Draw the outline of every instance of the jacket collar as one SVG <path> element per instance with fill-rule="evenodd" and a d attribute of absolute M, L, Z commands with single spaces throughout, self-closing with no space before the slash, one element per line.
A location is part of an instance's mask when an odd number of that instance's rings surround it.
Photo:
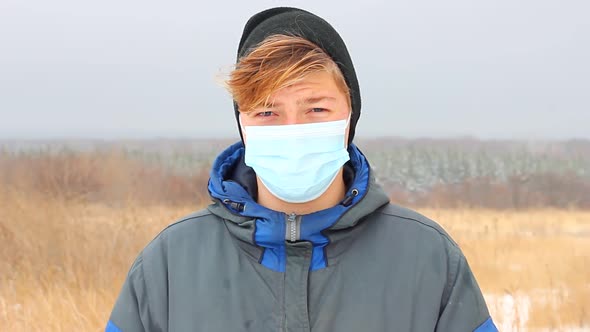
<path fill-rule="evenodd" d="M 255 171 L 244 163 L 244 155 L 245 149 L 242 142 L 237 142 L 226 149 L 216 158 L 211 169 L 208 190 L 217 207 L 210 209 L 213 213 L 237 223 L 256 218 L 284 220 L 284 213 L 272 210 L 262 206 L 256 202 L 257 190 Z M 337 206 L 302 216 L 305 219 L 314 219 L 318 217 L 336 216 L 335 221 L 322 229 L 340 229 L 354 226 L 358 220 L 378 207 L 384 205 L 389 201 L 386 195 L 376 183 L 367 160 L 360 150 L 353 143 L 349 147 L 350 160 L 345 166 L 345 180 L 347 187 L 346 198 Z"/>
<path fill-rule="evenodd" d="M 214 214 L 225 220 L 231 233 L 239 239 L 241 244 L 253 257 L 260 258 L 260 247 L 264 251 L 273 250 L 279 252 L 279 248 L 284 247 L 288 216 L 284 213 L 272 210 L 260 205 L 256 201 L 256 180 L 254 171 L 244 164 L 244 143 L 238 142 L 221 153 L 215 161 L 212 168 L 208 187 L 210 195 L 215 202 L 207 208 Z M 367 160 L 355 145 L 351 144 L 349 148 L 350 160 L 345 166 L 345 180 L 347 187 L 345 198 L 340 204 L 327 209 L 299 216 L 301 240 L 311 242 L 318 253 L 326 246 L 347 236 L 350 232 L 341 232 L 340 230 L 351 230 L 366 216 L 389 202 L 388 197 L 376 183 Z M 280 266 L 280 253 L 275 257 L 279 262 L 268 264 L 272 266 Z M 265 251 L 265 260 L 272 256 Z M 325 258 L 317 265 L 325 264 Z"/>

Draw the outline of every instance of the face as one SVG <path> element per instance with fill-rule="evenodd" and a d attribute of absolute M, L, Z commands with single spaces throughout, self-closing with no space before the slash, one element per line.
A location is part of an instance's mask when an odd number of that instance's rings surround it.
<path fill-rule="evenodd" d="M 240 114 L 242 126 L 255 126 L 301 124 L 342 120 L 347 119 L 350 113 L 348 98 L 337 86 L 331 74 L 327 72 L 318 72 L 307 76 L 299 82 L 278 91 L 269 98 L 269 104 L 255 109 L 251 112 Z M 348 128 L 346 140 L 348 142 Z M 244 142 L 247 138 L 244 133 Z"/>

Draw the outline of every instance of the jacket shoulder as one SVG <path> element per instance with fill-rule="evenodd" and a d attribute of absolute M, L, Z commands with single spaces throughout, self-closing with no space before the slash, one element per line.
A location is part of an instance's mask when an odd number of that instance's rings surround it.
<path fill-rule="evenodd" d="M 194 212 L 178 219 L 174 221 L 160 231 L 149 243 L 143 250 L 144 259 L 158 248 L 165 247 L 168 242 L 180 240 L 187 237 L 187 235 L 193 236 L 201 234 L 205 235 L 210 229 L 223 226 L 223 223 L 219 222 L 219 218 L 205 208 Z"/>
<path fill-rule="evenodd" d="M 168 269 L 170 264 L 174 264 L 174 253 L 178 252 L 178 249 L 191 243 L 198 244 L 199 238 L 195 239 L 195 235 L 205 237 L 210 230 L 224 225 L 207 210 L 202 209 L 177 220 L 162 230 L 139 254 L 130 269 L 121 295 L 111 317 L 111 324 L 116 324 L 123 331 L 155 330 L 160 322 L 166 322 L 168 318 L 168 290 L 166 286 L 168 282 Z M 129 310 L 133 309 L 138 303 L 142 305 L 134 315 L 130 315 Z"/>
<path fill-rule="evenodd" d="M 432 233 L 433 232 L 439 235 L 447 245 L 456 250 L 459 250 L 459 246 L 445 230 L 444 228 L 435 221 L 413 210 L 390 203 L 379 210 L 381 215 L 391 222 L 410 223 L 414 226 L 421 229 L 426 232 Z"/>
<path fill-rule="evenodd" d="M 465 256 L 459 246 L 443 228 L 435 221 L 413 210 L 390 203 L 380 210 L 381 215 L 389 222 L 397 223 L 399 225 L 404 225 L 406 229 L 411 229 L 398 236 L 409 236 L 415 241 L 422 244 L 420 247 L 432 253 L 436 252 L 443 253 L 446 257 L 446 265 L 441 271 L 446 271 L 446 283 L 442 295 L 442 304 L 447 303 L 451 294 L 453 288 L 459 275 L 465 270 L 470 274 L 471 272 L 467 264 Z M 393 229 L 400 230 L 399 226 Z"/>
<path fill-rule="evenodd" d="M 188 223 L 195 222 L 202 222 L 210 219 L 214 219 L 212 214 L 209 210 L 205 208 L 194 212 L 186 216 L 180 218 L 174 221 L 166 227 L 160 232 L 156 238 L 163 235 L 171 232 L 175 232 L 179 228 L 186 227 Z"/>

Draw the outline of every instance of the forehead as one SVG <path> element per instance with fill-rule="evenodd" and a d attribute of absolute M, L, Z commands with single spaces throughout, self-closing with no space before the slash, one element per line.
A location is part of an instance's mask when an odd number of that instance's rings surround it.
<path fill-rule="evenodd" d="M 297 97 L 302 98 L 318 98 L 325 97 L 338 98 L 339 95 L 344 95 L 339 89 L 332 74 L 325 71 L 309 74 L 296 82 L 287 86 L 287 87 L 280 89 L 270 96 L 269 101 L 286 98 L 293 98 Z"/>

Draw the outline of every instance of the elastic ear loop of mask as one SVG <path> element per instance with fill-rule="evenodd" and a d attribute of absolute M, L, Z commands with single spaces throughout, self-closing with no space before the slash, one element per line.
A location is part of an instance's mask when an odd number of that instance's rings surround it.
<path fill-rule="evenodd" d="M 241 112 L 240 111 L 238 118 L 239 123 L 241 131 L 242 131 L 242 134 L 246 133 L 245 128 L 243 125 L 242 121 L 242 117 L 243 113 Z"/>

